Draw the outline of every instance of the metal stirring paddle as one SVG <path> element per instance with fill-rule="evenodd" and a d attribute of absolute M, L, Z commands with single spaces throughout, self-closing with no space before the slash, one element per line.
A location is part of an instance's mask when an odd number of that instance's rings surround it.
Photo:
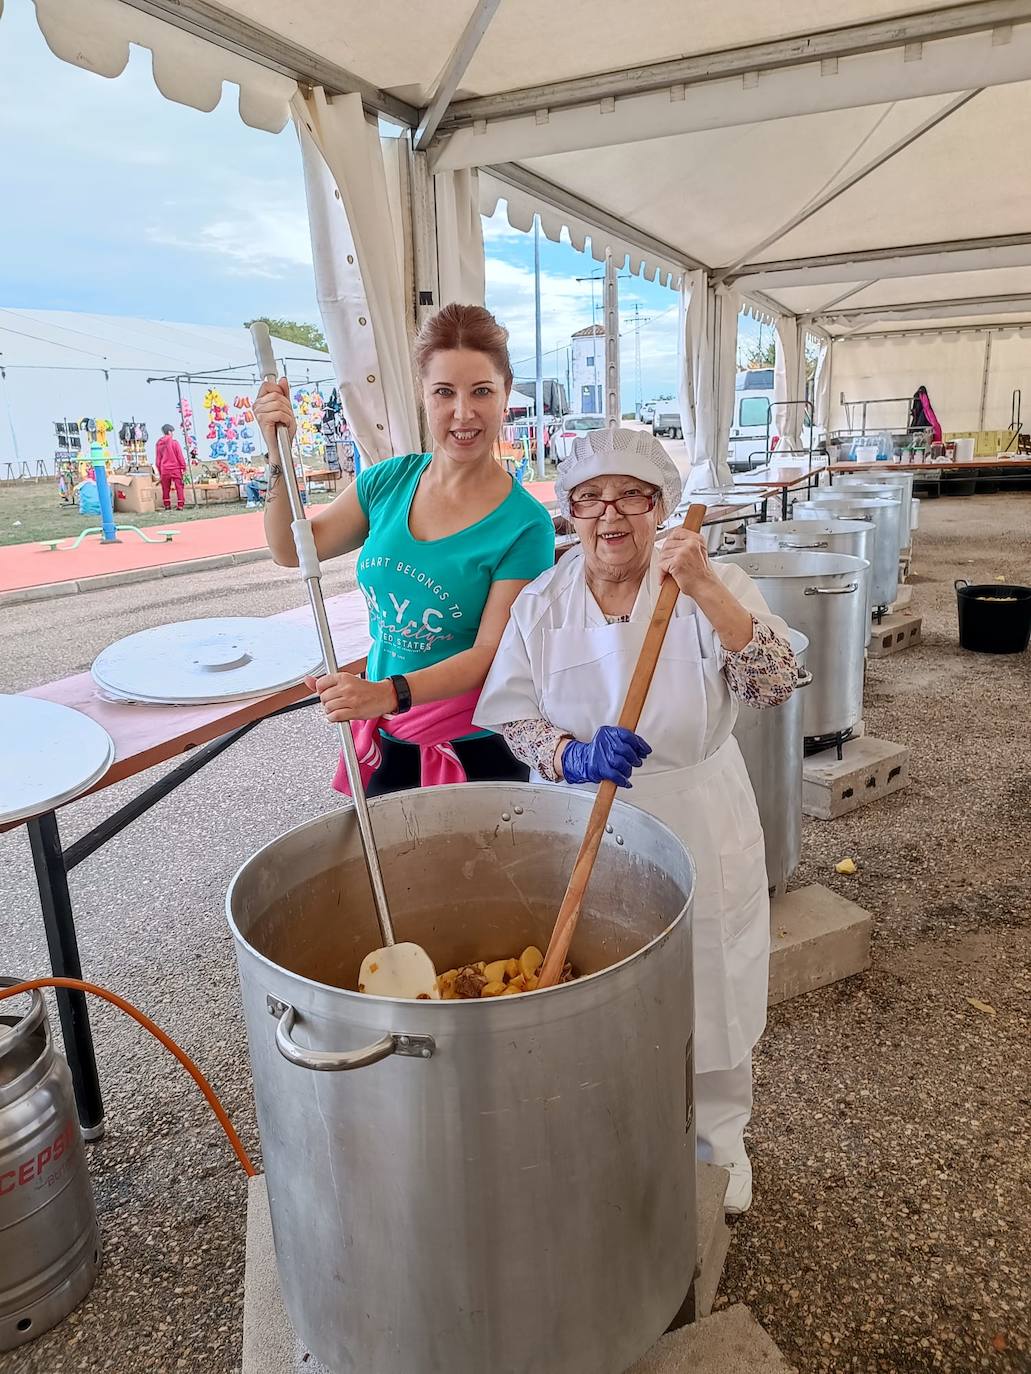
<path fill-rule="evenodd" d="M 350 724 L 342 721 L 338 726 L 342 751 L 383 945 L 364 958 L 359 975 L 359 990 L 372 995 L 438 1000 L 439 994 L 435 968 L 428 954 L 420 946 L 409 942 L 397 943 L 387 900 L 375 837 Z M 307 518 L 294 463 L 290 438 L 284 426 L 277 426 L 277 444 L 291 515 L 291 526 L 300 572 L 305 581 L 327 675 L 339 671 L 321 585 L 321 570 L 312 529 Z M 257 320 L 249 327 L 262 380 L 278 382 L 278 372 L 267 324 Z"/>

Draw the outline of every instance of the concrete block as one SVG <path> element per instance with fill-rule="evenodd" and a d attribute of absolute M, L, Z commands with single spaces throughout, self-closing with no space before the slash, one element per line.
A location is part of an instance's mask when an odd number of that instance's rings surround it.
<path fill-rule="evenodd" d="M 77 594 L 80 589 L 77 581 L 71 580 L 6 591 L 0 594 L 0 604 L 14 605 L 37 601 L 43 601 L 55 598 Z"/>
<path fill-rule="evenodd" d="M 771 949 L 769 983 L 769 1004 L 774 1005 L 862 972 L 870 966 L 871 913 L 820 884 L 813 884 L 774 899 L 771 905 Z"/>
<path fill-rule="evenodd" d="M 627 1374 L 792 1374 L 793 1368 L 785 1359 L 773 1341 L 744 1305 L 737 1304 L 662 1338 L 650 1352 L 631 1367 Z"/>
<path fill-rule="evenodd" d="M 896 598 L 890 609 L 892 613 L 904 610 L 910 605 L 912 598 L 914 589 L 912 585 L 899 585 Z"/>
<path fill-rule="evenodd" d="M 224 554 L 167 565 L 161 568 L 162 576 L 167 577 L 202 571 L 226 568 L 232 565 L 234 554 Z"/>
<path fill-rule="evenodd" d="M 729 1180 L 729 1173 L 719 1166 L 699 1161 L 696 1166 L 696 1178 L 698 1201 L 697 1227 L 698 1247 L 694 1285 L 693 1319 L 697 1320 L 710 1314 L 721 1281 L 732 1234 L 725 1217 L 724 1201 Z"/>
<path fill-rule="evenodd" d="M 903 746 L 868 736 L 845 741 L 840 761 L 834 748 L 806 757 L 803 763 L 803 811 L 805 815 L 821 819 L 834 819 L 900 790 L 909 783 L 909 750 Z"/>
<path fill-rule="evenodd" d="M 883 658 L 914 646 L 921 641 L 922 618 L 908 610 L 888 612 L 880 622 L 874 622 L 867 653 L 870 659 Z"/>
<path fill-rule="evenodd" d="M 696 1164 L 697 1220 L 697 1239 L 698 1251 L 693 1282 L 682 1306 L 667 1330 L 672 1331 L 710 1314 L 722 1276 L 732 1232 L 726 1222 L 724 1203 L 729 1177 L 726 1169 L 700 1161 Z"/>

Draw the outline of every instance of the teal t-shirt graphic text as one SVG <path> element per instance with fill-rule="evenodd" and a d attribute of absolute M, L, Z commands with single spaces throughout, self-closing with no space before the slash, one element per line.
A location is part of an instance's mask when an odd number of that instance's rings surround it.
<path fill-rule="evenodd" d="M 406 674 L 451 657 L 473 646 L 492 582 L 505 579 L 532 580 L 554 562 L 554 529 L 548 512 L 516 483 L 509 495 L 492 513 L 464 529 L 439 540 L 418 541 L 409 533 L 409 511 L 420 478 L 432 457 L 426 454 L 411 454 L 364 468 L 357 478 L 357 495 L 371 529 L 358 559 L 357 580 L 368 606 L 372 643 L 367 664 L 367 677 L 377 681 L 393 674 Z"/>

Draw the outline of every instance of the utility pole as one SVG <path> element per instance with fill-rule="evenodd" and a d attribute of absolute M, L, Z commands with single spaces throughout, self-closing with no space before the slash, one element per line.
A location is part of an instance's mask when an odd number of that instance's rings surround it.
<path fill-rule="evenodd" d="M 545 443 L 546 431 L 543 407 L 543 367 L 541 311 L 540 260 L 540 216 L 535 214 L 534 222 L 535 323 L 535 361 L 536 367 L 535 384 L 536 440 L 536 467 L 538 480 L 543 482 L 545 475 Z"/>
<path fill-rule="evenodd" d="M 606 249 L 604 289 L 605 335 L 605 415 L 609 428 L 619 425 L 621 417 L 620 354 L 618 285 L 619 275 L 611 251 Z"/>
<path fill-rule="evenodd" d="M 603 289 L 603 305 L 607 320 L 610 303 L 608 299 L 611 263 L 611 253 L 606 249 L 606 266 L 599 272 L 574 279 L 579 283 L 590 281 L 592 288 L 592 339 L 594 348 L 592 372 L 592 383 L 596 396 L 598 390 L 597 343 L 593 332 L 596 326 L 596 305 L 594 283 L 605 277 L 605 285 Z M 619 290 L 614 284 L 619 280 L 631 279 L 632 274 L 628 273 L 617 274 L 613 271 L 611 275 L 613 302 L 616 320 L 618 325 L 618 301 L 614 295 Z M 618 333 L 614 335 L 616 355 L 615 369 L 618 385 Z M 609 347 L 607 332 L 605 338 L 606 359 L 608 359 Z M 606 365 L 607 372 L 609 364 L 607 360 Z M 608 390 L 608 377 L 606 387 Z"/>

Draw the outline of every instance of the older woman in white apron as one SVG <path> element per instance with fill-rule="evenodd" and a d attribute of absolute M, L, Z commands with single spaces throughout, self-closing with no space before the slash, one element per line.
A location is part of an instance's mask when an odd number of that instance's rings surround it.
<path fill-rule="evenodd" d="M 729 1169 L 728 1212 L 744 1212 L 751 1203 L 752 1173 L 742 1137 L 752 1109 L 752 1051 L 765 1026 L 769 959 L 769 902 L 763 836 L 752 789 L 732 729 L 739 699 L 758 707 L 777 705 L 793 691 L 797 669 L 784 622 L 774 615 L 743 570 L 710 562 L 702 536 L 676 529 L 656 548 L 656 525 L 678 504 L 683 482 L 660 442 L 645 432 L 613 429 L 593 432 L 576 441 L 555 482 L 559 505 L 573 523 L 582 544 L 520 592 L 480 699 L 474 723 L 502 732 L 512 751 L 531 767 L 537 779 L 594 787 L 607 778 L 630 789 L 627 799 L 657 816 L 682 837 L 696 862 L 697 884 L 694 909 L 695 1099 L 699 1156 Z M 674 576 L 681 591 L 637 734 L 615 726 L 664 572 Z"/>

